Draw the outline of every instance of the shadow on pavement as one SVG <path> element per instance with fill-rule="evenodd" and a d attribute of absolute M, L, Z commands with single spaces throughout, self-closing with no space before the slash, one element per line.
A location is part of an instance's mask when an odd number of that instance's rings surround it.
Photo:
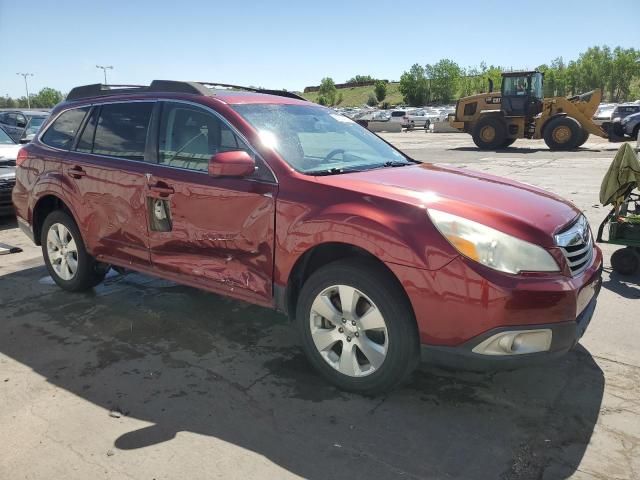
<path fill-rule="evenodd" d="M 607 289 L 623 297 L 633 299 L 640 299 L 640 271 L 639 271 L 632 275 L 622 275 L 610 269 L 609 274 L 609 278 L 603 280 L 602 287 Z"/>
<path fill-rule="evenodd" d="M 566 478 L 574 473 L 582 458 L 598 416 L 604 388 L 603 374 L 589 353 L 580 347 L 552 366 L 489 374 L 453 373 L 424 366 L 415 375 L 411 384 L 386 396 L 370 398 L 343 393 L 324 383 L 313 371 L 300 352 L 293 330 L 282 315 L 200 291 L 135 274 L 113 277 L 90 293 L 72 294 L 61 291 L 47 278 L 43 266 L 0 277 L 0 352 L 29 367 L 55 385 L 104 408 L 154 424 L 112 439 L 116 448 L 130 450 L 172 440 L 178 432 L 189 431 L 218 438 L 256 452 L 297 475 L 311 479 L 372 478 Z"/>

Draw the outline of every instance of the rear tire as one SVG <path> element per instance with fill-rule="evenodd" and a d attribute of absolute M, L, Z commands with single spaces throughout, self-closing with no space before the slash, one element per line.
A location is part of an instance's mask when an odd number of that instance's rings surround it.
<path fill-rule="evenodd" d="M 638 269 L 640 265 L 640 260 L 638 254 L 634 251 L 632 247 L 627 247 L 615 251 L 611 257 L 611 265 L 613 270 L 618 274 L 626 276 L 634 274 Z"/>
<path fill-rule="evenodd" d="M 640 132 L 640 122 L 639 124 L 635 126 L 633 131 L 632 134 L 632 138 L 633 140 L 637 140 Z"/>
<path fill-rule="evenodd" d="M 93 257 L 88 254 L 76 223 L 68 213 L 59 210 L 50 213 L 46 218 L 43 224 L 41 236 L 41 243 L 45 264 L 50 275 L 58 286 L 68 291 L 78 292 L 92 288 L 97 285 L 104 279 L 109 267 L 96 261 Z"/>
<path fill-rule="evenodd" d="M 562 116 L 551 119 L 544 128 L 544 141 L 551 150 L 570 150 L 575 148 L 582 137 L 582 128 L 579 122 L 571 117 L 566 116 Z"/>
<path fill-rule="evenodd" d="M 506 138 L 506 126 L 503 120 L 495 116 L 486 116 L 478 121 L 474 127 L 472 134 L 473 140 L 477 147 L 483 150 L 494 150 L 502 147 Z"/>
<path fill-rule="evenodd" d="M 392 389 L 407 379 L 419 362 L 419 342 L 415 319 L 405 293 L 384 268 L 372 262 L 354 259 L 333 262 L 314 272 L 304 283 L 298 301 L 296 312 L 296 321 L 301 332 L 303 348 L 309 360 L 322 376 L 340 389 L 362 394 L 377 394 Z M 348 302 L 349 307 L 343 307 Z"/>

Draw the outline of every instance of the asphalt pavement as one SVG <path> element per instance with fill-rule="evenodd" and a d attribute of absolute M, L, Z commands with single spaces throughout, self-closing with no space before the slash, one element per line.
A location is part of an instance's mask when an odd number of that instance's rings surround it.
<path fill-rule="evenodd" d="M 604 283 L 594 318 L 579 347 L 554 364 L 515 371 L 482 374 L 443 370 L 423 364 L 406 387 L 384 396 L 368 397 L 346 394 L 324 383 L 313 371 L 300 351 L 298 338 L 284 315 L 187 287 L 133 273 L 111 275 L 91 293 L 73 294 L 57 289 L 43 267 L 40 249 L 30 244 L 11 219 L 0 219 L 0 242 L 22 248 L 23 252 L 0 256 L 0 479 L 164 479 L 245 478 L 376 479 L 470 478 L 475 479 L 640 479 L 640 276 L 625 279 L 609 271 L 609 257 L 614 249 L 606 245 Z M 468 135 L 415 132 L 381 135 L 419 160 L 479 170 L 533 184 L 569 198 L 583 210 L 595 228 L 608 211 L 597 204 L 600 182 L 619 145 L 596 139 L 574 152 L 549 152 L 542 142 L 521 140 L 502 152 L 478 152 Z"/>

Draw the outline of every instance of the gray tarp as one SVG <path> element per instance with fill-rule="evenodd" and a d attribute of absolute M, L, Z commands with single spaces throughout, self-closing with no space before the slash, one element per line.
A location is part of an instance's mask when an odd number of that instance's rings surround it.
<path fill-rule="evenodd" d="M 633 149 L 629 143 L 624 143 L 619 149 L 602 182 L 600 192 L 600 202 L 604 205 L 621 203 L 624 195 L 631 189 L 636 188 L 640 185 L 640 163 Z"/>

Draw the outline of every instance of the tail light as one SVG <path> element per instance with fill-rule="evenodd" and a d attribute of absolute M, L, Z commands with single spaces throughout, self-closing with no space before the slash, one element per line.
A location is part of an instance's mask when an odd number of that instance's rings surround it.
<path fill-rule="evenodd" d="M 16 159 L 16 166 L 21 166 L 22 163 L 27 160 L 28 156 L 28 154 L 27 149 L 23 147 L 18 152 Z"/>

